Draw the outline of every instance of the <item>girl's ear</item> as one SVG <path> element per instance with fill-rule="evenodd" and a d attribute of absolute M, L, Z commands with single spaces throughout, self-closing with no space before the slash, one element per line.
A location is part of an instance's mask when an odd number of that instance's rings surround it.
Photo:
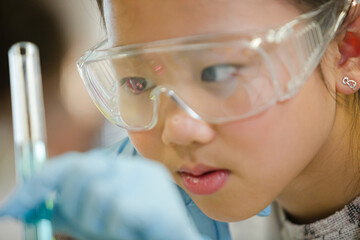
<path fill-rule="evenodd" d="M 350 58 L 355 58 L 360 56 L 360 17 L 358 17 L 346 30 L 346 32 L 344 38 L 339 44 L 339 49 L 341 56 L 341 58 L 339 64 L 341 65 L 345 64 L 348 60 Z"/>
<path fill-rule="evenodd" d="M 344 79 L 338 79 L 336 83 L 336 87 L 337 91 L 343 94 L 352 94 L 360 89 L 360 18 L 359 16 L 356 20 L 352 22 L 346 30 L 344 37 L 338 44 L 340 55 L 339 67 L 344 75 Z"/>

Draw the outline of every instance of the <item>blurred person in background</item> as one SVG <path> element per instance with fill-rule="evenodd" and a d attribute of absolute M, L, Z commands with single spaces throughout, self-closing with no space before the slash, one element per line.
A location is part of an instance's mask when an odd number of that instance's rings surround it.
<path fill-rule="evenodd" d="M 99 129 L 102 123 L 102 118 L 95 108 L 92 103 L 86 104 L 89 99 L 84 89 L 75 67 L 75 60 L 71 61 L 72 52 L 67 43 L 67 37 L 60 18 L 53 13 L 50 5 L 38 0 L 25 1 L 21 0 L 13 0 L 9 1 L 1 1 L 0 14 L 0 77 L 0 153 L 0 203 L 15 185 L 15 168 L 10 91 L 9 69 L 7 52 L 14 43 L 21 41 L 31 41 L 39 47 L 41 63 L 46 120 L 48 155 L 51 157 L 70 150 L 85 151 L 99 143 Z M 13 222 L 0 222 L 0 239 L 21 239 L 21 227 Z M 88 114 L 72 114 L 80 108 L 87 109 Z M 67 104 L 65 99 L 72 98 L 72 105 Z M 69 71 L 68 65 L 74 66 Z M 72 83 L 70 87 L 68 83 Z"/>

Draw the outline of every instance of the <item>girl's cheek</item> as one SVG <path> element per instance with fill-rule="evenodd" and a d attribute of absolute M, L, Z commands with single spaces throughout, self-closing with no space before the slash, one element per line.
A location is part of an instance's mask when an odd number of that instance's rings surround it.
<path fill-rule="evenodd" d="M 157 129 L 157 127 L 156 127 L 151 130 L 142 132 L 132 132 L 128 131 L 128 135 L 131 141 L 136 149 L 140 154 L 142 156 L 145 158 L 156 160 L 160 161 L 159 157 L 161 153 L 162 146 L 161 141 L 161 135 Z"/>

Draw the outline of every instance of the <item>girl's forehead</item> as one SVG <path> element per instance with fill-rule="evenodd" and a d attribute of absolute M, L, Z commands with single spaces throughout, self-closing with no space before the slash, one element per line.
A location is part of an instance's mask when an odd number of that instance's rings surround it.
<path fill-rule="evenodd" d="M 107 27 L 109 40 L 114 45 L 123 45 L 153 41 L 172 38 L 228 31 L 244 31 L 252 29 L 261 29 L 281 25 L 291 20 L 300 14 L 300 11 L 286 0 L 215 0 L 211 1 L 205 0 L 187 0 L 175 1 L 153 0 L 149 1 L 137 0 L 128 1 L 112 0 L 106 0 L 104 5 L 105 19 Z"/>

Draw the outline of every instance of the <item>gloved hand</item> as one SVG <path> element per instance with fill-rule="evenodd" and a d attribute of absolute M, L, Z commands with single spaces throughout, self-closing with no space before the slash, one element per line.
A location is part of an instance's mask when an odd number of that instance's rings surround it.
<path fill-rule="evenodd" d="M 17 189 L 0 211 L 0 216 L 11 216 L 24 221 L 35 221 L 38 217 L 35 213 L 35 209 L 42 205 L 51 193 L 56 192 L 55 206 L 51 219 L 55 231 L 65 233 L 77 238 L 86 240 L 95 239 L 180 239 L 206 239 L 197 232 L 191 220 L 187 215 L 186 210 L 179 193 L 174 184 L 170 181 L 171 177 L 164 167 L 155 162 L 135 157 L 129 157 L 119 156 L 123 159 L 115 160 L 116 156 L 104 151 L 94 150 L 87 153 L 70 153 L 57 158 L 45 164 L 43 168 L 24 184 Z"/>

